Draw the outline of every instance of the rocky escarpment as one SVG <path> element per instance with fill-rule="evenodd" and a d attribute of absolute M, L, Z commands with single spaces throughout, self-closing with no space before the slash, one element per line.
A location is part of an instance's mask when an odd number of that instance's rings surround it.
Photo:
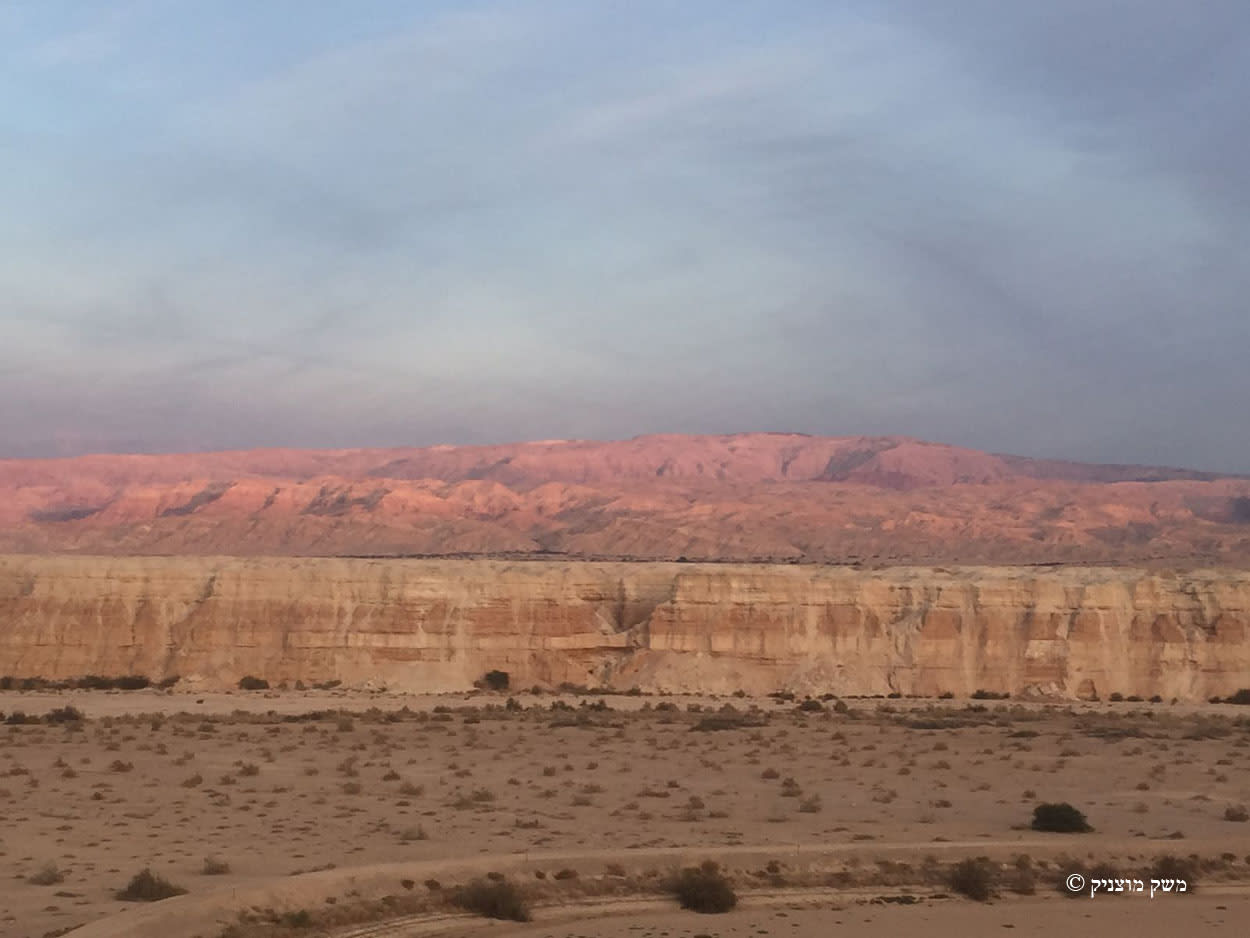
<path fill-rule="evenodd" d="M 92 674 L 180 677 L 184 686 L 230 687 L 246 674 L 281 683 L 334 681 L 415 691 L 464 690 L 491 668 L 509 672 L 515 686 L 564 683 L 678 692 L 765 692 L 785 688 L 807 693 L 965 695 L 978 689 L 1069 698 L 1120 694 L 1198 700 L 1250 686 L 1250 572 L 1206 570 L 1179 573 L 1120 568 L 855 568 L 776 565 L 183 557 L 11 556 L 0 557 L 0 675 L 62 679 Z"/>

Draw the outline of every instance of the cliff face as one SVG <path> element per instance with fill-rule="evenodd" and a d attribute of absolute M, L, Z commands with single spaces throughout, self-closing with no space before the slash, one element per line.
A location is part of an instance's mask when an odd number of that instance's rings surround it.
<path fill-rule="evenodd" d="M 230 687 L 247 673 L 276 682 L 339 680 L 412 691 L 463 690 L 490 668 L 510 672 L 514 687 L 565 682 L 622 689 L 756 693 L 785 688 L 808 693 L 964 695 L 978 689 L 1071 698 L 1114 693 L 1198 700 L 1250 686 L 1250 573 L 1210 570 L 1173 573 L 1122 568 L 895 568 L 873 571 L 813 566 L 178 557 L 1 556 L 0 561 L 0 674 L 61 679 L 89 674 L 171 676 L 200 687 Z"/>

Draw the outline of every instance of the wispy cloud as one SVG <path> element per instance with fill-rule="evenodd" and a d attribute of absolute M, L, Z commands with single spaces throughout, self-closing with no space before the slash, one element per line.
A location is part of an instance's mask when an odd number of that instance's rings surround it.
<path fill-rule="evenodd" d="M 1162 461 L 1250 471 L 1250 443 L 1227 431 L 1250 388 L 1238 351 L 1250 337 L 1243 299 L 1250 287 L 1250 132 L 1241 116 L 1250 60 L 1244 4 L 1223 0 L 1188 9 L 1163 0 L 1061 0 L 1057 4 L 741 3 L 608 6 L 563 3 L 261 5 L 244 10 L 154 2 L 103 6 L 90 21 L 53 2 L 3 14 L 6 129 L 0 135 L 0 389 L 24 406 L 0 411 L 0 450 L 29 452 L 43 441 L 118 439 L 142 447 L 394 443 L 770 428 L 826 432 L 901 432 L 1008 450 L 1096 459 Z"/>

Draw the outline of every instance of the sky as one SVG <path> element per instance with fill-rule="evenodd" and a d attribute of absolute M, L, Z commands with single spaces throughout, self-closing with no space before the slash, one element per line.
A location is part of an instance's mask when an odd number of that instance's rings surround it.
<path fill-rule="evenodd" d="M 407 2 L 374 0 L 0 0 L 0 457 L 287 446 L 388 446 L 768 430 L 829 434 L 902 434 L 1001 452 L 1250 472 L 1250 5 L 1241 0 L 943 0 Z"/>

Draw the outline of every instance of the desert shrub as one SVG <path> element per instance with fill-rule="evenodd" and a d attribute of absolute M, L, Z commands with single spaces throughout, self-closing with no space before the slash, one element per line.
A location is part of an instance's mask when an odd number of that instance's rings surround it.
<path fill-rule="evenodd" d="M 717 713 L 703 717 L 691 727 L 692 731 L 710 732 L 731 730 L 752 727 L 758 727 L 762 725 L 761 721 L 748 715 L 736 713 Z"/>
<path fill-rule="evenodd" d="M 1031 828 L 1038 831 L 1066 833 L 1086 833 L 1093 830 L 1083 813 L 1067 802 L 1061 803 L 1046 803 L 1035 806 Z"/>
<path fill-rule="evenodd" d="M 798 710 L 804 712 L 824 712 L 824 707 L 819 700 L 808 698 L 801 702 L 798 706 Z"/>
<path fill-rule="evenodd" d="M 1033 895 L 1036 891 L 1036 877 L 1031 858 L 1025 854 L 1016 857 L 1014 868 L 1008 876 L 1008 887 L 1011 891 L 1021 895 Z"/>
<path fill-rule="evenodd" d="M 204 859 L 201 871 L 203 875 L 224 875 L 229 873 L 231 869 L 229 863 L 216 857 L 209 856 Z"/>
<path fill-rule="evenodd" d="M 67 706 L 54 709 L 44 715 L 44 722 L 51 724 L 75 723 L 83 721 L 83 714 L 73 706 Z"/>
<path fill-rule="evenodd" d="M 715 862 L 708 860 L 700 866 L 683 869 L 670 881 L 670 889 L 677 898 L 682 908 L 705 914 L 726 913 L 737 905 L 737 896 L 730 881 Z"/>
<path fill-rule="evenodd" d="M 526 922 L 530 920 L 529 907 L 522 892 L 513 884 L 505 880 L 495 881 L 487 879 L 478 879 L 466 885 L 458 887 L 451 892 L 450 899 L 452 904 L 467 911 L 492 919 Z"/>
<path fill-rule="evenodd" d="M 269 681 L 249 675 L 246 675 L 239 680 L 238 685 L 239 689 L 248 691 L 265 690 L 269 688 Z"/>
<path fill-rule="evenodd" d="M 1199 862 L 1195 859 L 1176 856 L 1169 854 L 1159 856 L 1155 859 L 1149 871 L 1149 877 L 1155 879 L 1177 879 L 1184 880 L 1187 886 L 1186 893 L 1191 893 L 1195 891 L 1200 871 Z"/>
<path fill-rule="evenodd" d="M 1237 822 L 1245 822 L 1250 819 L 1250 813 L 1248 813 L 1246 807 L 1242 805 L 1231 805 L 1226 808 L 1223 816 L 1226 821 Z"/>
<path fill-rule="evenodd" d="M 126 675 L 118 677 L 113 680 L 113 685 L 116 689 L 123 690 L 139 690 L 148 688 L 151 683 L 150 679 L 145 676 L 139 675 Z"/>
<path fill-rule="evenodd" d="M 280 919 L 280 924 L 288 927 L 299 928 L 304 928 L 311 927 L 313 923 L 312 915 L 306 910 L 302 909 L 284 912 Z"/>
<path fill-rule="evenodd" d="M 45 886 L 61 883 L 65 877 L 54 863 L 47 863 L 27 879 L 27 882 L 32 885 Z"/>
<path fill-rule="evenodd" d="M 1242 688 L 1223 700 L 1226 703 L 1240 705 L 1250 705 L 1250 689 Z"/>
<path fill-rule="evenodd" d="M 508 689 L 510 685 L 510 678 L 509 673 L 501 670 L 494 669 L 486 672 L 481 680 L 481 684 L 486 688 L 493 691 L 503 691 Z"/>
<path fill-rule="evenodd" d="M 115 898 L 121 901 L 132 901 L 153 902 L 184 894 L 186 890 L 153 873 L 148 867 L 134 876 L 124 888 L 115 893 Z"/>
<path fill-rule="evenodd" d="M 955 892 L 979 902 L 985 902 L 993 897 L 999 869 L 986 857 L 964 859 L 953 866 L 949 872 L 948 881 L 949 887 Z"/>
<path fill-rule="evenodd" d="M 983 699 L 988 700 L 1009 699 L 1011 694 L 1004 692 L 1000 693 L 982 689 L 976 689 L 971 696 L 974 699 L 982 700 Z"/>

